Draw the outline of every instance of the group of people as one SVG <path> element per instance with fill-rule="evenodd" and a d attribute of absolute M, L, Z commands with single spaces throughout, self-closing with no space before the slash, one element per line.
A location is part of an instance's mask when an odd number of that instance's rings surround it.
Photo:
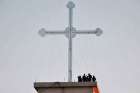
<path fill-rule="evenodd" d="M 95 82 L 96 80 L 95 76 L 90 74 L 89 72 L 88 75 L 85 75 L 85 74 L 82 76 L 78 76 L 78 82 Z"/>

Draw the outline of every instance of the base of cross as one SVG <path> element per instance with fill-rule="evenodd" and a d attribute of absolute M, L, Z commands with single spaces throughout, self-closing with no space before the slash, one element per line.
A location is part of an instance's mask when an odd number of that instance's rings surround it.
<path fill-rule="evenodd" d="M 34 87 L 38 93 L 99 93 L 99 88 L 98 90 L 97 82 L 35 82 L 34 85 Z"/>

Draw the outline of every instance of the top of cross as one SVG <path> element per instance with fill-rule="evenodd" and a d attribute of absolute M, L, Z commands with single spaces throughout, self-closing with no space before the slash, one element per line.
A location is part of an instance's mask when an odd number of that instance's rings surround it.
<path fill-rule="evenodd" d="M 71 1 L 69 1 L 67 5 L 67 8 L 74 8 L 75 6 L 75 4 Z"/>

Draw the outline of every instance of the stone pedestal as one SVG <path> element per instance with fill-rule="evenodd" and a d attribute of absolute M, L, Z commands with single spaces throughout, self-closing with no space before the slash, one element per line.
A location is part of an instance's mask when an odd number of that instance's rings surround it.
<path fill-rule="evenodd" d="M 38 93 L 94 93 L 94 88 L 97 88 L 97 83 L 95 82 L 35 82 L 34 84 L 34 88 L 36 89 Z"/>

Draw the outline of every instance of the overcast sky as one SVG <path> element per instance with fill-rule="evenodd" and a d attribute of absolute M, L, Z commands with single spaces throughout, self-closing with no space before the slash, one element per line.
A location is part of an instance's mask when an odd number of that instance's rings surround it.
<path fill-rule="evenodd" d="M 47 35 L 43 38 L 38 35 L 38 30 L 43 27 L 48 30 L 63 30 L 67 27 L 68 23 L 68 10 L 66 7 L 68 0 L 0 0 L 0 93 L 37 93 L 33 87 L 33 82 L 38 81 L 46 82 L 63 81 L 67 81 L 67 70 L 68 58 L 67 56 L 68 42 L 67 38 L 63 35 L 55 36 Z M 99 37 L 92 35 L 77 35 L 73 40 L 73 80 L 77 81 L 77 75 L 81 75 L 88 72 L 93 73 L 96 77 L 98 81 L 99 86 L 101 93 L 140 93 L 140 27 L 140 0 L 73 0 L 76 5 L 74 9 L 74 26 L 77 29 L 95 29 L 99 26 L 103 30 L 103 34 Z"/>

